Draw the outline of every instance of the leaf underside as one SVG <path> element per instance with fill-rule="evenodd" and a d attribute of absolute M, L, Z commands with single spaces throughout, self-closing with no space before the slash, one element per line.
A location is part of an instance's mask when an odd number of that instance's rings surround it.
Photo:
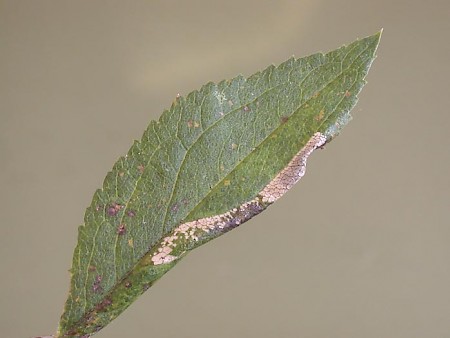
<path fill-rule="evenodd" d="M 125 157 L 120 158 L 105 178 L 102 189 L 96 190 L 91 204 L 86 211 L 83 225 L 79 227 L 78 243 L 74 252 L 70 291 L 59 326 L 57 337 L 71 337 L 90 336 L 108 324 L 192 249 L 230 230 L 258 214 L 282 195 L 303 175 L 307 156 L 316 148 L 331 140 L 351 118 L 349 112 L 357 100 L 357 95 L 365 83 L 364 79 L 374 58 L 381 32 L 326 54 L 316 54 L 300 59 L 291 58 L 277 67 L 272 66 L 247 78 L 241 76 L 216 84 L 210 83 L 184 97 L 177 97 L 170 109 L 164 112 L 158 121 L 152 121 L 140 140 L 135 142 Z"/>

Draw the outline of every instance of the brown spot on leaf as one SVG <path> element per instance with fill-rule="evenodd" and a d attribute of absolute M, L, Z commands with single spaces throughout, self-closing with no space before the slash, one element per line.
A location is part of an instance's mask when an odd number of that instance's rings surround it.
<path fill-rule="evenodd" d="M 141 164 L 137 167 L 137 168 L 141 175 L 144 171 L 145 167 Z"/>
<path fill-rule="evenodd" d="M 117 203 L 112 203 L 107 209 L 107 214 L 110 216 L 116 216 L 119 211 L 123 208 L 123 206 Z"/>
<path fill-rule="evenodd" d="M 320 114 L 316 115 L 314 119 L 317 121 L 321 121 L 324 117 L 325 113 L 323 109 L 318 113 Z"/>
<path fill-rule="evenodd" d="M 187 122 L 187 126 L 190 128 L 194 127 L 193 126 L 193 121 L 192 120 L 188 120 Z"/>
<path fill-rule="evenodd" d="M 93 292 L 97 293 L 101 293 L 103 290 L 102 286 L 100 285 L 102 280 L 102 277 L 99 275 L 98 274 L 93 283 L 93 284 L 92 288 Z"/>
<path fill-rule="evenodd" d="M 351 96 L 351 92 L 347 90 L 346 91 L 344 95 L 344 96 L 348 98 L 349 97 Z"/>
<path fill-rule="evenodd" d="M 100 303 L 96 306 L 96 310 L 99 311 L 103 311 L 109 306 L 112 304 L 112 300 L 108 297 L 109 298 L 106 298 Z"/>
<path fill-rule="evenodd" d="M 90 272 L 96 271 L 96 267 L 94 265 L 90 265 L 88 269 L 89 273 Z"/>
<path fill-rule="evenodd" d="M 288 122 L 289 118 L 288 116 L 282 116 L 280 120 L 282 124 L 286 124 L 284 123 Z"/>
<path fill-rule="evenodd" d="M 126 288 L 130 288 L 132 285 L 133 284 L 129 281 L 126 281 L 124 285 Z"/>
<path fill-rule="evenodd" d="M 117 229 L 117 234 L 120 235 L 124 235 L 126 232 L 126 228 L 125 224 L 120 224 Z"/>
<path fill-rule="evenodd" d="M 117 213 L 118 212 L 117 209 L 111 206 L 109 208 L 108 206 L 107 214 L 110 216 L 115 216 Z"/>
<path fill-rule="evenodd" d="M 133 210 L 128 210 L 127 212 L 127 216 L 130 217 L 134 217 L 136 214 L 137 213 Z"/>
<path fill-rule="evenodd" d="M 249 112 L 250 110 L 251 109 L 247 106 L 244 106 L 243 109 L 244 112 Z"/>
<path fill-rule="evenodd" d="M 238 145 L 234 143 L 232 143 L 231 148 L 233 150 L 237 149 Z"/>
<path fill-rule="evenodd" d="M 172 213 L 173 212 L 177 212 L 179 210 L 179 206 L 176 202 L 171 208 Z"/>
<path fill-rule="evenodd" d="M 112 216 L 116 216 L 119 211 L 120 211 L 123 206 L 119 204 L 115 203 L 114 203 L 109 206 L 108 205 L 107 211 L 107 215 Z"/>
<path fill-rule="evenodd" d="M 118 176 L 119 174 L 119 177 L 123 177 L 125 173 L 123 172 L 119 172 Z"/>

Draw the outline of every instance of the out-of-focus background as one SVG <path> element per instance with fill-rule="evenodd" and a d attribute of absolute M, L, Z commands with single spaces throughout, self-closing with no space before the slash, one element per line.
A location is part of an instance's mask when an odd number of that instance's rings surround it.
<path fill-rule="evenodd" d="M 46 1 L 0 0 L 0 257 L 0 332 L 2 337 L 16 338 L 54 333 L 67 294 L 72 253 L 86 206 L 116 159 L 127 151 L 133 140 L 140 137 L 150 120 L 157 118 L 179 92 L 183 95 L 209 81 L 250 74 L 295 55 L 300 56 L 333 49 L 384 28 L 381 45 L 350 125 L 323 151 L 316 152 L 310 160 L 307 175 L 287 196 L 252 221 L 190 254 L 107 328 L 100 332 L 97 337 L 206 337 L 284 337 L 345 338 L 394 337 L 399 338 L 450 337 L 450 143 L 449 139 L 450 1 L 388 0 L 220 1 Z"/>

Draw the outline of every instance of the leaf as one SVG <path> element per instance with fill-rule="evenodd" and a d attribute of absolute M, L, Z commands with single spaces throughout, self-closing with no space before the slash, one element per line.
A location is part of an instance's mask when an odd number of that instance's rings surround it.
<path fill-rule="evenodd" d="M 102 189 L 96 191 L 91 204 L 86 211 L 83 225 L 79 227 L 78 243 L 74 252 L 70 293 L 60 322 L 57 337 L 69 337 L 90 336 L 108 324 L 191 250 L 245 222 L 265 209 L 285 193 L 304 174 L 307 158 L 312 151 L 330 141 L 350 119 L 349 111 L 355 104 L 379 41 L 381 32 L 326 54 L 317 54 L 299 59 L 292 58 L 277 67 L 273 66 L 246 79 L 241 76 L 216 84 L 210 83 L 185 97 L 177 97 L 171 108 L 163 113 L 158 122 L 152 121 L 140 141 L 135 142 L 125 157 L 120 158 L 105 178 Z"/>

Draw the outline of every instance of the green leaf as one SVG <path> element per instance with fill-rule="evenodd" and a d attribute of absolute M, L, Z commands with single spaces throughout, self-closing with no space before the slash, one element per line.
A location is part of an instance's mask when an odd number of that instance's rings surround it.
<path fill-rule="evenodd" d="M 247 78 L 241 76 L 216 84 L 210 83 L 184 97 L 177 97 L 171 108 L 163 113 L 158 122 L 152 121 L 140 141 L 135 142 L 125 157 L 120 158 L 105 178 L 102 189 L 96 191 L 90 206 L 85 213 L 84 224 L 79 227 L 78 243 L 74 252 L 70 292 L 60 323 L 57 337 L 90 336 L 108 324 L 191 250 L 245 222 L 262 211 L 280 197 L 303 176 L 308 155 L 315 149 L 330 141 L 350 119 L 349 112 L 356 102 L 379 41 L 381 32 L 326 54 L 317 54 L 299 59 L 292 58 L 277 67 L 272 66 Z"/>

